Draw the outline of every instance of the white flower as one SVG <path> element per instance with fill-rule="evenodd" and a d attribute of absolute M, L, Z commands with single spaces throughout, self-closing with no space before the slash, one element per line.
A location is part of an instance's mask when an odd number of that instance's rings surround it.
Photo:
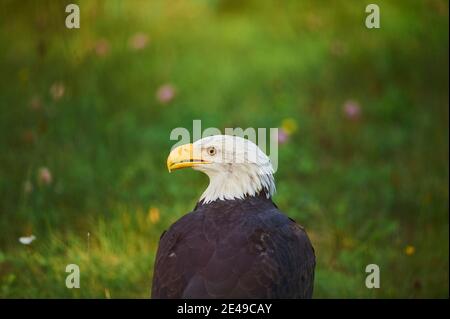
<path fill-rule="evenodd" d="M 61 82 L 56 82 L 52 84 L 50 88 L 50 93 L 52 97 L 55 101 L 60 100 L 64 95 L 65 91 L 65 87 L 63 83 Z"/>
<path fill-rule="evenodd" d="M 19 242 L 22 244 L 27 245 L 31 244 L 36 238 L 34 235 L 33 235 L 26 237 L 27 236 L 21 237 L 19 238 Z"/>

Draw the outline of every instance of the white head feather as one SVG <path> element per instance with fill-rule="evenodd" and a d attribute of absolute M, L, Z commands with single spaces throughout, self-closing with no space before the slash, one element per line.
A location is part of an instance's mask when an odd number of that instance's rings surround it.
<path fill-rule="evenodd" d="M 194 149 L 202 154 L 202 159 L 211 163 L 195 166 L 192 168 L 201 171 L 208 175 L 210 181 L 209 185 L 203 194 L 200 199 L 205 203 L 209 203 L 218 199 L 223 200 L 242 199 L 247 196 L 253 196 L 263 191 L 269 199 L 275 192 L 275 184 L 273 175 L 274 171 L 269 158 L 258 146 L 249 140 L 240 137 L 228 135 L 216 135 L 201 139 L 192 144 Z"/>

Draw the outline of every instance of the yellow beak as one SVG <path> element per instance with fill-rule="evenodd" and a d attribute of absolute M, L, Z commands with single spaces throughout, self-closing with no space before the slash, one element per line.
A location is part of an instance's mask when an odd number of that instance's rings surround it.
<path fill-rule="evenodd" d="M 172 150 L 167 159 L 167 167 L 169 172 L 178 169 L 190 167 L 201 164 L 207 164 L 212 162 L 203 160 L 201 157 L 201 153 L 195 150 L 193 144 L 185 144 L 178 147 Z"/>

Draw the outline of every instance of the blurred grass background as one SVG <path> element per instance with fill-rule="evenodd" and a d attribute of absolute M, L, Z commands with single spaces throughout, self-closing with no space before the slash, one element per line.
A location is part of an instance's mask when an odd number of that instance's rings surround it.
<path fill-rule="evenodd" d="M 55 297 L 144 298 L 149 296 L 154 258 L 160 234 L 173 222 L 193 208 L 208 179 L 197 172 L 185 171 L 169 175 L 164 164 L 173 141 L 168 136 L 174 127 L 192 128 L 192 120 L 201 118 L 203 127 L 280 127 L 279 168 L 276 177 L 278 192 L 274 198 L 280 209 L 306 227 L 316 249 L 317 265 L 314 298 L 379 298 L 448 297 L 448 254 L 449 250 L 448 199 L 448 1 L 376 1 L 381 10 L 381 29 L 367 29 L 364 25 L 366 3 L 359 1 L 227 1 L 223 0 L 159 1 L 77 1 L 81 10 L 81 29 L 65 29 L 65 6 L 73 1 L 0 1 L 0 297 L 39 298 Z M 365 265 L 377 263 L 381 270 L 381 289 L 365 288 Z M 81 289 L 67 289 L 65 267 L 74 262 L 81 268 Z M 19 242 L 19 236 L 37 236 L 29 246 Z"/>

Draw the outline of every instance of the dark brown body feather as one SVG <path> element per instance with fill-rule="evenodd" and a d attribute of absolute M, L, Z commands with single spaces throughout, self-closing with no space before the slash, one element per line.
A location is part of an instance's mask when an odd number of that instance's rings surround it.
<path fill-rule="evenodd" d="M 161 237 L 155 263 L 152 290 L 152 298 L 312 298 L 315 261 L 314 251 L 309 239 L 303 228 L 280 212 L 271 200 L 261 195 L 240 200 L 220 200 L 207 204 L 197 204 L 195 210 L 176 221 Z"/>

